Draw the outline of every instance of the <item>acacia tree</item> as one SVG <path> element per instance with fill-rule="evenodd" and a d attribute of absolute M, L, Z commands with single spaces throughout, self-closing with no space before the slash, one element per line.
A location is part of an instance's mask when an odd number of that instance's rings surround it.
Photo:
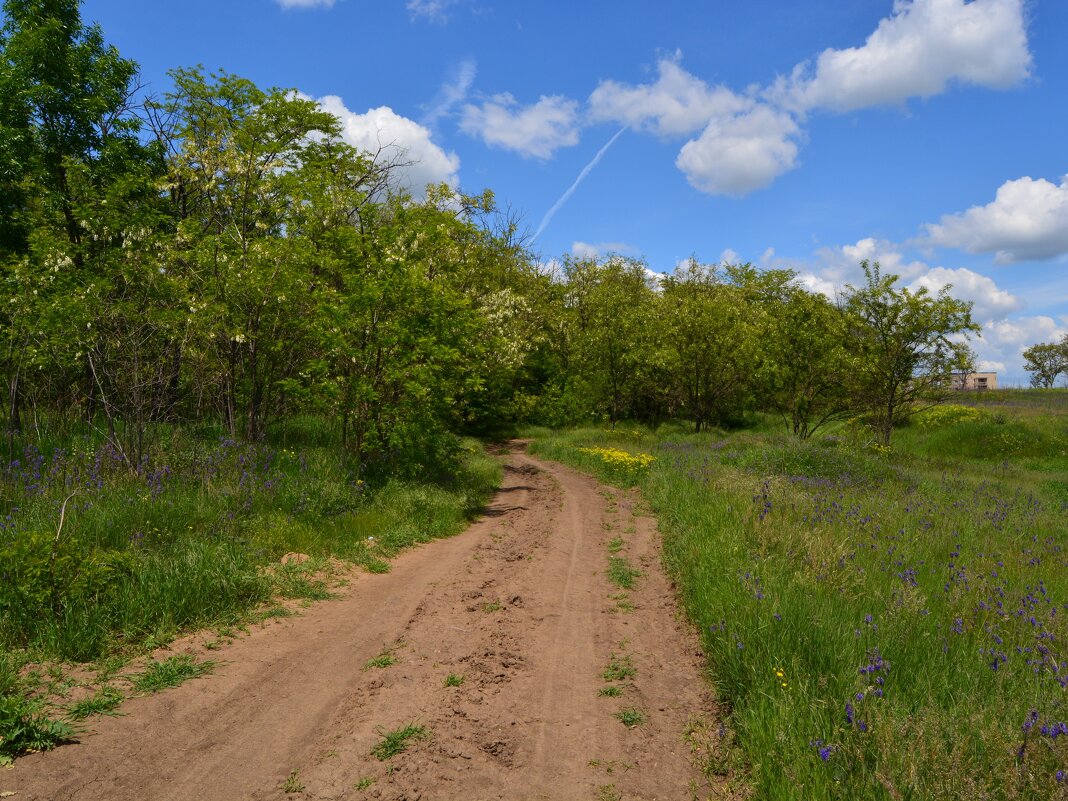
<path fill-rule="evenodd" d="M 769 406 L 781 414 L 788 429 L 799 438 L 806 439 L 822 426 L 850 415 L 848 387 L 848 354 L 846 348 L 847 323 L 845 315 L 826 298 L 795 285 L 790 287 L 784 300 L 769 318 L 761 340 L 770 353 L 761 376 Z"/>
<path fill-rule="evenodd" d="M 971 350 L 961 338 L 980 329 L 971 319 L 971 304 L 951 298 L 948 286 L 932 297 L 924 287 L 915 292 L 895 287 L 899 276 L 882 274 L 879 263 L 860 262 L 867 281 L 862 287 L 847 286 L 842 298 L 842 308 L 847 317 L 850 354 L 849 386 L 854 407 L 868 415 L 871 426 L 882 444 L 889 445 L 893 429 L 919 411 L 944 398 L 951 387 L 951 376 L 954 371 L 970 369 Z"/>
<path fill-rule="evenodd" d="M 1025 369 L 1031 374 L 1030 383 L 1033 388 L 1052 388 L 1055 384 L 1058 377 L 1062 375 L 1068 375 L 1068 335 L 1060 343 L 1039 343 L 1023 351 L 1023 355 L 1025 359 Z"/>

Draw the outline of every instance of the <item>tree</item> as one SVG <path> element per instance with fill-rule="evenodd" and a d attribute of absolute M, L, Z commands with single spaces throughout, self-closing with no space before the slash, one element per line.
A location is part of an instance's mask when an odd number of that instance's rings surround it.
<path fill-rule="evenodd" d="M 847 321 L 845 315 L 826 298 L 795 285 L 791 287 L 785 299 L 770 317 L 761 342 L 772 352 L 764 361 L 763 382 L 770 407 L 781 414 L 788 429 L 801 439 L 806 439 L 827 423 L 850 415 L 848 352 L 846 348 Z"/>
<path fill-rule="evenodd" d="M 1060 375 L 1068 375 L 1068 335 L 1060 343 L 1042 343 L 1034 345 L 1022 352 L 1025 359 L 1025 368 L 1031 375 L 1030 383 L 1033 388 L 1052 388 Z"/>
<path fill-rule="evenodd" d="M 847 286 L 842 299 L 842 307 L 847 317 L 851 358 L 849 383 L 854 406 L 867 414 L 871 425 L 882 444 L 889 445 L 893 428 L 921 410 L 943 399 L 950 389 L 952 371 L 968 368 L 971 351 L 961 338 L 980 329 L 971 319 L 971 304 L 951 298 L 948 286 L 932 297 L 924 287 L 915 292 L 894 287 L 899 276 L 882 274 L 878 262 L 871 264 L 866 260 L 861 263 L 867 283 L 860 287 Z"/>

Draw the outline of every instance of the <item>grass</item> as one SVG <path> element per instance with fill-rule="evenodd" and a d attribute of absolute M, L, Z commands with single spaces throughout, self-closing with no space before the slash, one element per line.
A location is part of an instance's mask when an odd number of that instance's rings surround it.
<path fill-rule="evenodd" d="M 288 776 L 281 786 L 281 790 L 288 794 L 293 794 L 303 792 L 306 787 L 300 779 L 298 770 L 293 770 Z"/>
<path fill-rule="evenodd" d="M 481 606 L 482 611 L 486 613 L 494 613 L 500 611 L 502 608 L 502 604 L 498 601 L 497 601 L 483 603 Z"/>
<path fill-rule="evenodd" d="M 616 537 L 608 542 L 607 546 L 608 550 L 611 554 L 615 554 L 621 551 L 625 544 L 622 538 Z"/>
<path fill-rule="evenodd" d="M 627 680 L 636 676 L 637 670 L 630 657 L 626 655 L 620 656 L 612 653 L 608 665 L 602 673 L 602 677 L 606 682 Z"/>
<path fill-rule="evenodd" d="M 646 719 L 644 713 L 635 708 L 625 708 L 614 714 L 614 716 L 630 729 L 644 724 Z"/>
<path fill-rule="evenodd" d="M 446 676 L 444 683 L 444 687 L 461 687 L 464 681 L 464 675 L 451 673 Z"/>
<path fill-rule="evenodd" d="M 461 441 L 455 462 L 405 472 L 422 478 L 363 477 L 342 449 L 339 430 L 311 417 L 256 443 L 234 442 L 218 431 L 166 425 L 152 431 L 153 445 L 135 471 L 96 432 L 65 423 L 61 434 L 51 433 L 42 420 L 41 435 L 27 435 L 0 464 L 0 519 L 5 520 L 0 555 L 5 574 L 0 586 L 0 658 L 27 663 L 90 663 L 113 658 L 127 661 L 164 645 L 183 633 L 209 627 L 220 631 L 220 641 L 232 637 L 248 623 L 288 614 L 276 600 L 318 601 L 332 597 L 330 566 L 338 559 L 377 573 L 388 572 L 390 560 L 408 546 L 461 532 L 499 483 L 501 466 L 473 440 Z M 46 728 L 69 710 L 44 679 L 0 688 L 5 711 L 0 723 L 0 742 L 5 753 L 17 742 L 44 742 Z M 62 527 L 57 538 L 58 509 L 74 488 Z M 308 555 L 308 561 L 278 564 L 287 552 Z"/>
<path fill-rule="evenodd" d="M 387 650 L 381 654 L 367 661 L 363 666 L 363 670 L 378 669 L 384 669 L 396 663 L 397 659 L 391 651 Z"/>
<path fill-rule="evenodd" d="M 95 715 L 112 714 L 121 704 L 124 699 L 124 694 L 118 689 L 109 685 L 104 685 L 94 694 L 72 704 L 68 708 L 68 717 L 74 720 L 81 720 Z"/>
<path fill-rule="evenodd" d="M 617 697 L 622 695 L 622 689 L 617 686 L 610 685 L 600 688 L 598 695 L 601 697 Z"/>
<path fill-rule="evenodd" d="M 188 680 L 209 674 L 214 670 L 215 662 L 210 660 L 198 662 L 194 656 L 182 654 L 170 657 L 161 661 L 151 660 L 143 671 L 131 677 L 130 681 L 134 690 L 140 693 L 154 693 L 178 686 Z"/>
<path fill-rule="evenodd" d="M 746 430 L 693 434 L 690 426 L 674 424 L 627 438 L 596 428 L 536 433 L 535 452 L 591 472 L 621 487 L 633 482 L 580 449 L 639 449 L 656 457 L 636 482 L 658 520 L 666 566 L 678 588 L 683 609 L 701 632 L 710 677 L 729 716 L 709 737 L 716 750 L 713 770 L 741 770 L 753 796 L 774 801 L 799 797 L 869 800 L 982 798 L 1003 801 L 1068 797 L 1057 772 L 1068 770 L 1068 740 L 1058 724 L 1068 720 L 1068 614 L 1068 392 L 1015 391 L 962 395 L 959 401 L 980 414 L 947 414 L 897 430 L 889 453 L 867 448 L 864 433 L 842 424 L 805 443 L 783 434 L 780 421 L 757 417 Z"/>
<path fill-rule="evenodd" d="M 641 571 L 632 566 L 628 560 L 624 557 L 618 556 L 610 556 L 608 562 L 607 576 L 611 582 L 622 589 L 629 590 L 633 588 L 637 579 L 642 575 Z"/>
<path fill-rule="evenodd" d="M 430 736 L 429 730 L 423 726 L 412 723 L 404 727 L 384 734 L 380 733 L 381 739 L 371 751 L 372 755 L 381 761 L 386 761 L 406 750 L 412 741 L 424 739 Z"/>
<path fill-rule="evenodd" d="M 376 778 L 369 777 L 364 777 L 357 781 L 353 786 L 353 790 L 362 791 L 368 789 L 376 782 Z"/>

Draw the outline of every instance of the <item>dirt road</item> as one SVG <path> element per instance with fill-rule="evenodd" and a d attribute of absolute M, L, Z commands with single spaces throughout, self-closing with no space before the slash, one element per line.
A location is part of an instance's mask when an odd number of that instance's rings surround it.
<path fill-rule="evenodd" d="M 19 759 L 12 770 L 0 771 L 0 792 L 15 791 L 14 801 L 318 799 L 458 800 L 705 799 L 710 791 L 694 764 L 687 730 L 710 730 L 714 710 L 702 678 L 696 639 L 677 622 L 671 589 L 662 573 L 654 520 L 635 511 L 635 495 L 604 487 L 575 471 L 514 452 L 507 455 L 504 484 L 484 517 L 462 535 L 415 549 L 397 558 L 389 575 L 359 575 L 337 600 L 320 603 L 297 617 L 257 629 L 211 655 L 222 662 L 213 674 L 160 694 L 126 702 L 122 717 L 94 719 L 81 743 Z M 382 762 L 371 753 L 383 735 L 411 724 L 423 727 L 425 736 L 408 739 L 408 750 Z M 607 578 L 610 542 L 642 574 L 627 593 Z M 644 721 L 628 728 L 616 715 L 636 709 Z M 384 668 L 364 666 L 385 652 L 396 660 Z M 603 675 L 612 661 L 625 675 L 610 682 Z M 460 686 L 445 686 L 449 674 L 463 678 Z M 618 687 L 620 695 L 600 695 L 604 687 Z"/>

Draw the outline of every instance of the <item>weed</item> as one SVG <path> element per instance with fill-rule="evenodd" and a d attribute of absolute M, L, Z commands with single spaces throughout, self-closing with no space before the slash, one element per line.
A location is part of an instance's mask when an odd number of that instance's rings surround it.
<path fill-rule="evenodd" d="M 622 690 L 617 686 L 610 685 L 601 688 L 598 693 L 599 696 L 604 697 L 617 697 L 622 695 Z"/>
<path fill-rule="evenodd" d="M 598 786 L 598 801 L 621 801 L 622 795 L 620 791 L 612 784 Z"/>
<path fill-rule="evenodd" d="M 14 695 L 0 694 L 0 765 L 8 764 L 17 756 L 28 751 L 44 751 L 71 740 L 74 736 L 74 729 L 67 723 L 51 719 L 43 713 L 41 701 Z"/>
<path fill-rule="evenodd" d="M 410 741 L 424 739 L 429 737 L 429 730 L 423 726 L 412 723 L 404 727 L 384 734 L 380 731 L 378 732 L 381 738 L 380 742 L 372 749 L 372 755 L 381 761 L 385 761 L 405 751 L 408 747 Z"/>
<path fill-rule="evenodd" d="M 293 616 L 294 612 L 286 607 L 278 604 L 269 607 L 260 613 L 261 620 L 265 620 L 277 618 L 283 618 Z"/>
<path fill-rule="evenodd" d="M 68 715 L 71 719 L 80 720 L 91 716 L 105 714 L 112 714 L 124 699 L 123 693 L 113 686 L 105 685 L 94 694 L 70 705 L 68 709 Z"/>
<path fill-rule="evenodd" d="M 378 656 L 367 661 L 363 667 L 364 671 L 374 668 L 383 669 L 396 663 L 397 659 L 390 650 L 385 650 Z"/>
<path fill-rule="evenodd" d="M 608 665 L 602 674 L 603 679 L 608 682 L 615 681 L 622 681 L 632 678 L 636 675 L 637 671 L 629 655 L 619 656 L 612 654 Z"/>
<path fill-rule="evenodd" d="M 389 562 L 374 557 L 370 557 L 364 561 L 364 567 L 369 573 L 376 574 L 384 574 L 390 572 L 391 566 Z"/>
<path fill-rule="evenodd" d="M 607 546 L 609 553 L 615 554 L 622 550 L 625 544 L 622 538 L 616 537 L 608 542 Z"/>
<path fill-rule="evenodd" d="M 493 602 L 483 603 L 481 607 L 482 611 L 486 613 L 492 613 L 502 610 L 502 605 L 498 600 Z"/>
<path fill-rule="evenodd" d="M 641 571 L 633 567 L 625 557 L 615 556 L 610 556 L 607 574 L 610 581 L 622 589 L 632 589 L 636 579 L 642 575 Z"/>
<path fill-rule="evenodd" d="M 368 776 L 362 778 L 353 785 L 353 789 L 360 791 L 370 788 L 376 781 L 376 779 L 372 777 Z"/>
<path fill-rule="evenodd" d="M 611 600 L 616 601 L 616 609 L 621 612 L 628 613 L 633 611 L 635 607 L 631 601 L 627 592 L 622 592 L 609 596 Z"/>
<path fill-rule="evenodd" d="M 176 655 L 161 661 L 150 661 L 144 671 L 131 677 L 131 684 L 138 693 L 153 693 L 178 686 L 188 680 L 208 674 L 214 670 L 215 662 L 209 660 L 198 663 L 193 655 Z"/>
<path fill-rule="evenodd" d="M 282 785 L 281 790 L 288 794 L 293 794 L 303 792 L 305 788 L 304 784 L 299 778 L 299 771 L 295 769 L 288 776 Z"/>
<path fill-rule="evenodd" d="M 460 687 L 464 681 L 464 674 L 457 674 L 451 673 L 444 679 L 444 687 Z"/>
<path fill-rule="evenodd" d="M 643 724 L 645 721 L 645 716 L 641 711 L 635 708 L 625 708 L 616 713 L 615 717 L 620 720 L 623 724 L 629 728 L 633 728 Z"/>

